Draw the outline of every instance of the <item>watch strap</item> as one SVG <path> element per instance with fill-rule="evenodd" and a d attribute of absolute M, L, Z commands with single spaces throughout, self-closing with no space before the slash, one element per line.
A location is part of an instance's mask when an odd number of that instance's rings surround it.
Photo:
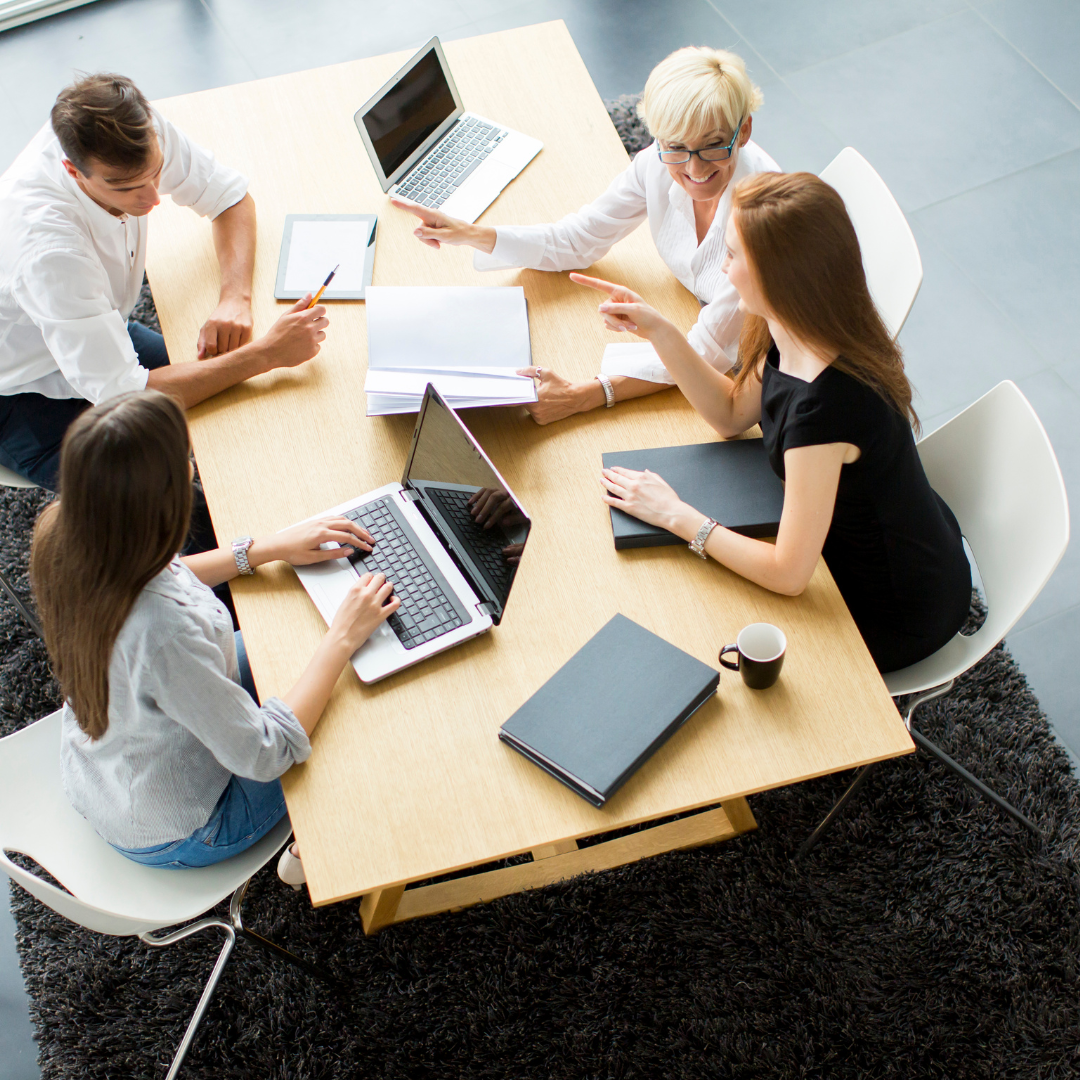
<path fill-rule="evenodd" d="M 252 575 L 256 572 L 251 566 L 247 554 L 248 550 L 255 540 L 251 536 L 239 538 L 233 541 L 231 547 L 238 570 L 241 575 Z"/>
<path fill-rule="evenodd" d="M 614 388 L 609 377 L 603 373 L 599 373 L 594 377 L 602 386 L 605 398 L 606 408 L 613 408 L 615 401 Z"/>
<path fill-rule="evenodd" d="M 702 559 L 706 559 L 707 556 L 704 550 L 704 545 L 712 531 L 718 526 L 718 522 L 710 518 L 706 518 L 699 529 L 693 541 L 688 545 L 691 551 Z"/>

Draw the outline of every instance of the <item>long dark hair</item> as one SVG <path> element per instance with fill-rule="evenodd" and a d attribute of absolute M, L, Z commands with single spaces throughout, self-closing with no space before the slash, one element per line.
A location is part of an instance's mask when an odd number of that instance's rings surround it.
<path fill-rule="evenodd" d="M 904 369 L 901 350 L 891 337 L 868 291 L 857 237 L 841 196 L 829 185 L 811 173 L 761 173 L 742 180 L 733 191 L 733 219 L 751 267 L 769 307 L 790 332 L 811 347 L 837 356 L 832 365 L 869 386 L 919 430 L 919 421 L 912 404 L 912 390 Z M 744 320 L 739 348 L 741 366 L 735 382 L 740 387 L 751 377 L 760 378 L 763 363 L 773 343 L 765 318 L 749 314 Z"/>
<path fill-rule="evenodd" d="M 33 590 L 54 672 L 79 724 L 92 739 L 99 739 L 108 728 L 108 672 L 114 643 L 141 590 L 179 551 L 188 532 L 192 501 L 187 423 L 175 400 L 157 391 L 125 394 L 84 412 L 69 428 L 60 451 L 59 498 L 44 509 L 35 527 L 30 568 Z"/>

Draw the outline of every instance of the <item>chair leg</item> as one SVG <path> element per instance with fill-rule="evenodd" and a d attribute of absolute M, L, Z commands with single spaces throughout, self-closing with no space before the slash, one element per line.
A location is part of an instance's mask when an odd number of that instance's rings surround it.
<path fill-rule="evenodd" d="M 236 937 L 233 927 L 224 920 L 208 917 L 165 935 L 157 936 L 151 933 L 139 934 L 140 939 L 149 945 L 156 947 L 166 946 L 208 928 L 214 927 L 224 930 L 226 939 L 210 976 L 170 1066 L 166 1080 L 176 1080 L 185 1057 L 193 1042 L 198 1028 L 205 1014 L 235 943 Z"/>
<path fill-rule="evenodd" d="M 226 940 L 171 1064 L 166 1080 L 174 1080 L 193 1041 L 231 953 L 238 935 L 328 984 L 339 992 L 345 990 L 348 984 L 245 927 L 242 921 L 241 909 L 251 878 L 235 889 L 230 901 L 229 921 L 210 916 L 163 935 L 147 932 L 138 935 L 143 942 L 154 947 L 167 946 L 209 928 L 219 928 L 225 932 Z"/>
<path fill-rule="evenodd" d="M 970 786 L 1034 834 L 1041 842 L 1045 839 L 1044 834 L 1032 821 L 958 763 L 914 728 L 908 728 L 913 740 L 923 749 L 930 753 L 955 773 Z"/>
<path fill-rule="evenodd" d="M 955 681 L 951 680 L 941 686 L 925 692 L 914 699 L 909 706 L 904 722 L 910 734 L 917 745 L 934 756 L 986 799 L 990 801 L 1034 834 L 1041 842 L 1046 838 L 1034 823 L 975 776 L 969 772 L 912 726 L 912 720 L 915 710 L 921 705 L 929 701 L 942 696 L 952 689 Z"/>
<path fill-rule="evenodd" d="M 10 584 L 4 574 L 0 573 L 0 588 L 13 603 L 22 617 L 40 639 L 44 640 L 43 631 L 39 622 Z"/>
<path fill-rule="evenodd" d="M 866 782 L 877 763 L 871 763 L 860 768 L 857 772 L 854 780 L 826 817 L 801 846 L 791 862 L 797 863 L 809 853 L 822 837 L 831 827 L 839 816 L 848 802 L 853 798 Z"/>
<path fill-rule="evenodd" d="M 258 934 L 243 925 L 241 909 L 249 882 L 245 882 L 234 893 L 230 903 L 230 918 L 234 931 L 243 938 L 257 945 L 265 951 L 291 964 L 339 991 L 345 989 L 347 985 L 344 981 L 321 968 Z"/>

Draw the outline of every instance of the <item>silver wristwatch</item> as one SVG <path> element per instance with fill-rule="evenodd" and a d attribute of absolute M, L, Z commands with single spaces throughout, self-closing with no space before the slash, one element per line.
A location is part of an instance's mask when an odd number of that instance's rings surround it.
<path fill-rule="evenodd" d="M 710 518 L 706 518 L 697 533 L 693 541 L 688 545 L 691 551 L 702 559 L 706 559 L 707 556 L 704 550 L 704 545 L 712 531 L 718 526 L 718 522 Z"/>
<path fill-rule="evenodd" d="M 251 536 L 239 538 L 233 541 L 231 547 L 238 570 L 241 575 L 253 575 L 255 572 L 254 568 L 250 565 L 247 554 L 248 550 L 255 540 Z"/>
<path fill-rule="evenodd" d="M 595 376 L 596 380 L 600 382 L 605 396 L 605 403 L 607 408 L 612 408 L 615 403 L 614 389 L 610 379 L 606 374 L 600 373 Z"/>

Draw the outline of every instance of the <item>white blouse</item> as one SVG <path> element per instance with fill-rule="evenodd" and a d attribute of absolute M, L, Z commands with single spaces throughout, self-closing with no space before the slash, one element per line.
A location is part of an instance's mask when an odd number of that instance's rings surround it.
<path fill-rule="evenodd" d="M 721 268 L 727 250 L 724 236 L 734 186 L 746 176 L 765 171 L 780 171 L 775 161 L 751 140 L 739 152 L 733 176 L 721 198 L 712 224 L 699 246 L 692 200 L 659 159 L 655 142 L 641 151 L 596 201 L 552 224 L 496 228 L 497 239 L 492 254 L 474 253 L 474 266 L 478 271 L 520 267 L 550 271 L 582 269 L 592 265 L 647 218 L 658 252 L 681 283 L 696 296 L 703 309 L 687 337 L 692 348 L 721 371 L 727 371 L 736 361 L 742 318 L 738 308 L 739 298 Z M 629 374 L 664 383 L 674 383 L 647 342 L 643 347 L 649 358 L 627 370 L 611 370 L 610 374 Z"/>

